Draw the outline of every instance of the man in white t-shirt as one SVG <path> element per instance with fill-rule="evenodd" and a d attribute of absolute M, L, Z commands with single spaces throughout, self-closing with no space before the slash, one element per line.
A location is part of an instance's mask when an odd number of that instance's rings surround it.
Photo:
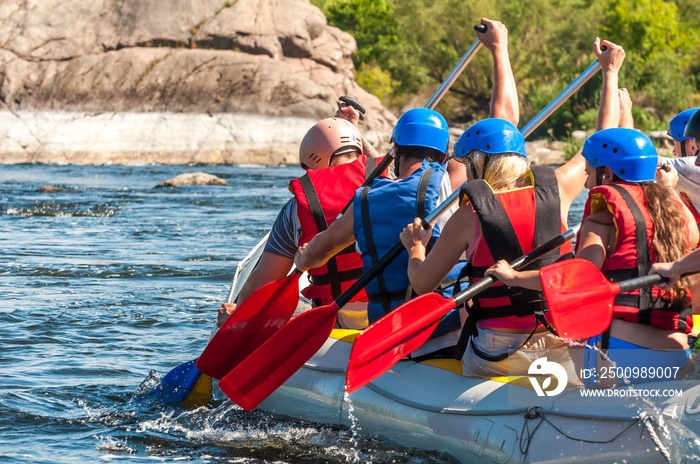
<path fill-rule="evenodd" d="M 673 152 L 676 157 L 671 159 L 665 158 L 659 160 L 661 169 L 657 177 L 658 181 L 677 190 L 683 201 L 693 214 L 700 225 L 700 167 L 695 165 L 698 152 L 698 147 L 691 136 L 684 135 L 687 125 L 692 116 L 697 112 L 698 108 L 693 108 L 681 112 L 670 121 L 668 133 L 674 140 L 674 147 Z"/>

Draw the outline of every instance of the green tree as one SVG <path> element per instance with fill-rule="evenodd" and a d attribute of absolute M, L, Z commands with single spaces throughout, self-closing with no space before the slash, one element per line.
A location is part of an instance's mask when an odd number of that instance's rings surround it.
<path fill-rule="evenodd" d="M 410 46 L 402 41 L 398 34 L 399 26 L 394 14 L 393 2 L 386 0 L 326 0 L 323 9 L 329 23 L 352 34 L 357 42 L 357 51 L 353 59 L 358 72 L 371 74 L 361 78 L 371 82 L 381 82 L 381 93 L 386 93 L 388 84 L 391 91 L 402 93 L 414 91 L 425 83 L 424 69 L 416 67 L 410 57 Z M 380 71 L 388 74 L 390 78 L 376 81 Z"/>
<path fill-rule="evenodd" d="M 602 32 L 613 40 L 624 45 L 627 55 L 625 67 L 625 75 L 630 87 L 637 92 L 637 99 L 648 105 L 653 106 L 662 113 L 672 113 L 685 106 L 691 95 L 696 81 L 686 75 L 688 67 L 697 48 L 697 38 L 693 36 L 687 24 L 681 20 L 676 3 L 659 0 L 614 0 L 605 16 L 602 28 Z"/>
<path fill-rule="evenodd" d="M 518 88 L 521 108 L 521 125 L 530 119 L 595 60 L 591 44 L 596 36 L 621 44 L 627 52 L 627 59 L 621 73 L 621 84 L 629 89 L 634 101 L 638 128 L 662 127 L 670 114 L 700 102 L 692 93 L 698 91 L 700 67 L 700 6 L 691 0 L 545 0 L 491 2 L 486 0 L 337 0 L 312 0 L 324 10 L 330 23 L 354 35 L 359 46 L 355 59 L 358 82 L 397 109 L 415 94 L 430 94 L 445 77 L 476 37 L 473 27 L 482 16 L 502 20 L 509 28 L 511 60 Z M 491 56 L 485 51 L 481 51 L 453 86 L 438 108 L 452 124 L 466 124 L 488 115 L 492 86 Z M 542 126 L 535 135 L 552 134 L 556 137 L 566 136 L 572 129 L 590 128 L 595 118 L 599 97 L 601 76 L 597 75 L 566 102 Z"/>

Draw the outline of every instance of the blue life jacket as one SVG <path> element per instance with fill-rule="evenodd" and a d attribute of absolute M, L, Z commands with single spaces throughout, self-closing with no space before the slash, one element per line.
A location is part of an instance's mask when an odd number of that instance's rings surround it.
<path fill-rule="evenodd" d="M 425 162 L 410 176 L 401 180 L 376 179 L 371 186 L 361 188 L 356 191 L 354 202 L 354 233 L 362 258 L 365 272 L 398 243 L 400 234 L 404 227 L 418 217 L 425 218 L 436 206 L 442 180 L 445 173 L 445 165 Z M 407 273 L 408 257 L 407 253 L 402 253 L 366 286 L 368 301 L 368 319 L 371 324 L 405 301 L 410 284 Z M 454 327 L 444 329 L 439 326 L 435 334 L 460 329 L 459 315 L 456 313 L 448 318 Z M 440 233 L 436 226 L 433 231 L 434 240 Z"/>

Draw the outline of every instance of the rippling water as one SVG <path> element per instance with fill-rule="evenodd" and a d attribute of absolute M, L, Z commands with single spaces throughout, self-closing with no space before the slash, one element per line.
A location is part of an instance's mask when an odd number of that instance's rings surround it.
<path fill-rule="evenodd" d="M 278 210 L 290 196 L 286 188 L 289 179 L 302 174 L 298 168 L 149 166 L 121 167 L 17 165 L 0 167 L 0 237 L 3 251 L 0 266 L 3 298 L 0 302 L 0 462 L 92 462 L 116 459 L 132 462 L 173 461 L 218 462 L 350 462 L 358 452 L 361 462 L 431 463 L 451 462 L 449 456 L 403 449 L 369 436 L 356 442 L 350 431 L 284 419 L 260 412 L 246 413 L 226 401 L 191 410 L 159 405 L 133 395 L 152 369 L 161 375 L 181 363 L 196 357 L 202 350 L 215 320 L 215 310 L 226 299 L 235 266 L 269 229 Z M 228 180 L 229 187 L 216 186 L 157 189 L 154 185 L 177 174 L 202 170 Z M 40 190 L 49 184 L 60 188 L 53 194 Z"/>

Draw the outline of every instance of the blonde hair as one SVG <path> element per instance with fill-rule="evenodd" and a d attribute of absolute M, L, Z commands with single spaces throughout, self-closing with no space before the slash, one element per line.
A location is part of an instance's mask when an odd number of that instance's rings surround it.
<path fill-rule="evenodd" d="M 518 154 L 508 153 L 493 155 L 486 154 L 480 151 L 476 150 L 471 153 L 472 161 L 479 172 L 483 173 L 482 177 L 491 187 L 495 191 L 504 190 L 532 185 L 532 178 L 530 174 L 529 163 L 526 158 Z M 488 163 L 485 162 L 488 156 Z M 484 172 L 484 165 L 487 166 Z"/>

